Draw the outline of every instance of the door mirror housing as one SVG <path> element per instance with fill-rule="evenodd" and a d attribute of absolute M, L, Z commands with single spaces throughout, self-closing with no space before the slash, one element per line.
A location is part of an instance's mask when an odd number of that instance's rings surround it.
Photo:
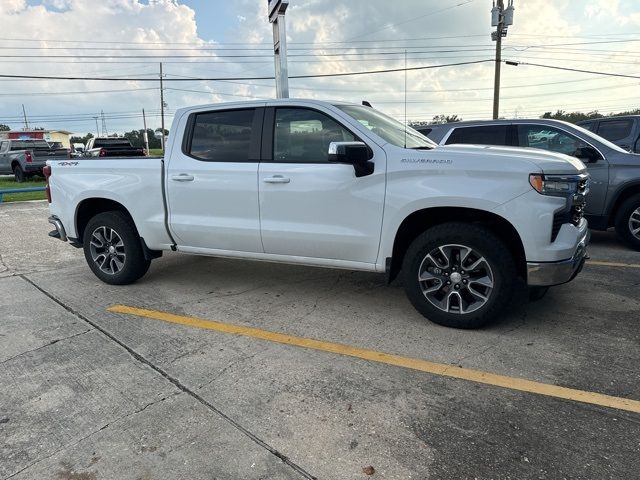
<path fill-rule="evenodd" d="M 356 141 L 351 142 L 330 142 L 328 152 L 328 161 L 332 163 L 343 163 L 353 165 L 356 177 L 366 176 L 372 174 L 374 170 L 374 164 L 370 161 L 371 155 L 371 151 L 364 142 Z"/>
<path fill-rule="evenodd" d="M 601 155 L 594 147 L 587 145 L 588 146 L 578 147 L 574 156 L 587 163 L 594 163 L 603 158 Z"/>

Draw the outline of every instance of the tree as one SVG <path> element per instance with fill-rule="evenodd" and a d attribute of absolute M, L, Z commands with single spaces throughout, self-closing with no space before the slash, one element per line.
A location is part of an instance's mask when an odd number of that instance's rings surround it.
<path fill-rule="evenodd" d="M 126 132 L 122 135 L 129 140 L 134 147 L 144 147 L 144 129 L 140 129 L 138 130 L 133 130 L 129 132 Z M 154 149 L 161 148 L 161 140 L 155 136 L 155 132 L 151 129 L 147 129 L 147 135 L 150 149 Z"/>
<path fill-rule="evenodd" d="M 446 123 L 459 122 L 463 120 L 462 118 L 457 115 L 445 115 L 441 114 L 433 117 L 432 121 L 425 121 L 409 122 L 409 126 L 413 128 L 421 127 L 434 124 L 442 124 Z"/>
<path fill-rule="evenodd" d="M 10 131 L 11 129 L 8 125 L 2 124 L 0 124 L 0 131 Z"/>
<path fill-rule="evenodd" d="M 69 139 L 71 143 L 81 143 L 85 145 L 86 145 L 89 139 L 94 137 L 92 133 L 87 133 L 84 137 L 73 136 Z"/>
<path fill-rule="evenodd" d="M 558 110 L 554 113 L 550 112 L 545 112 L 540 118 L 561 120 L 573 123 L 585 120 L 614 116 L 631 115 L 636 115 L 640 114 L 640 109 L 635 109 L 633 110 L 616 113 L 612 113 L 604 115 L 595 110 L 590 112 L 567 112 L 563 110 Z"/>

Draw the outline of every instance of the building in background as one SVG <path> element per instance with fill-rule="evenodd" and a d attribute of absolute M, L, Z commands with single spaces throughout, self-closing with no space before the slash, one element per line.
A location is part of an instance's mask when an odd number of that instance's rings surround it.
<path fill-rule="evenodd" d="M 70 132 L 63 130 L 13 130 L 11 131 L 0 131 L 0 140 L 5 139 L 17 140 L 36 139 L 43 139 L 48 142 L 61 142 L 64 148 L 70 148 L 70 136 L 72 132 Z"/>

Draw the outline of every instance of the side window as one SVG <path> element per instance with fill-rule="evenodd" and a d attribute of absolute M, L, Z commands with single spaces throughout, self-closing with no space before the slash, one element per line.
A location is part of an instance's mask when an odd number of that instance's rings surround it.
<path fill-rule="evenodd" d="M 464 127 L 456 128 L 448 138 L 445 144 L 469 144 L 492 145 L 505 146 L 509 145 L 508 136 L 508 125 L 492 125 L 490 126 Z"/>
<path fill-rule="evenodd" d="M 598 129 L 597 134 L 611 141 L 624 139 L 630 135 L 633 125 L 633 121 L 629 119 L 625 120 L 601 120 Z"/>
<path fill-rule="evenodd" d="M 588 121 L 586 122 L 582 122 L 578 123 L 579 126 L 588 130 L 595 132 L 596 121 Z"/>
<path fill-rule="evenodd" d="M 587 143 L 575 136 L 555 128 L 542 125 L 518 125 L 518 145 L 521 147 L 537 148 L 565 154 L 575 156 L 579 148 L 587 146 Z"/>
<path fill-rule="evenodd" d="M 252 135 L 252 128 L 255 109 L 247 109 L 244 110 L 207 112 L 195 114 L 191 139 L 186 153 L 199 160 L 215 162 L 248 162 Z"/>
<path fill-rule="evenodd" d="M 432 128 L 431 128 L 420 127 L 416 129 L 418 132 L 425 136 L 427 136 L 432 132 Z"/>
<path fill-rule="evenodd" d="M 0 153 L 4 153 L 5 150 L 7 146 L 7 142 L 5 141 L 1 142 L 0 143 Z"/>
<path fill-rule="evenodd" d="M 328 147 L 331 142 L 344 141 L 356 141 L 356 137 L 343 127 L 325 114 L 312 110 L 301 108 L 278 108 L 275 112 L 274 143 L 273 158 L 275 162 L 304 163 L 320 163 L 327 162 L 328 156 Z"/>

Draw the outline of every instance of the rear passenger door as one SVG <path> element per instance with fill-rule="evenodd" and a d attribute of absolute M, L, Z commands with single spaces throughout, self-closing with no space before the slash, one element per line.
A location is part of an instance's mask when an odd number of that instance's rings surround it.
<path fill-rule="evenodd" d="M 455 128 L 446 140 L 444 144 L 474 144 L 483 145 L 512 146 L 511 135 L 511 129 L 509 124 L 500 124 L 498 125 L 468 126 Z"/>
<path fill-rule="evenodd" d="M 263 160 L 260 165 L 258 179 L 262 239 L 265 253 L 358 262 L 371 264 L 376 263 L 381 232 L 385 186 L 386 156 L 380 147 L 369 145 L 373 153 L 374 173 L 357 178 L 352 165 L 328 162 L 328 149 L 330 142 L 359 141 L 356 135 L 329 115 L 319 110 L 299 107 L 267 108 L 264 132 Z"/>
<path fill-rule="evenodd" d="M 259 224 L 257 180 L 263 112 L 263 108 L 245 108 L 236 110 L 217 110 L 192 113 L 186 122 L 184 141 L 173 144 L 166 173 L 170 228 L 181 250 L 206 253 L 206 249 L 229 250 L 248 252 L 262 252 Z"/>

